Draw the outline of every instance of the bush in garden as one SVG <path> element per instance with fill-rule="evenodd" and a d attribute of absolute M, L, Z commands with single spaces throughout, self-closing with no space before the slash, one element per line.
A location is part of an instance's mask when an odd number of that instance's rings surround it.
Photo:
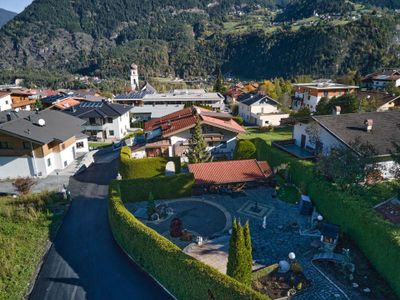
<path fill-rule="evenodd" d="M 25 195 L 30 193 L 31 189 L 36 183 L 36 182 L 33 178 L 29 177 L 20 177 L 22 178 L 18 178 L 12 183 L 13 185 L 19 193 Z"/>
<path fill-rule="evenodd" d="M 255 158 L 256 150 L 257 150 L 255 145 L 249 140 L 241 140 L 237 143 L 234 155 L 234 159 L 236 160 L 240 160 L 247 159 Z"/>

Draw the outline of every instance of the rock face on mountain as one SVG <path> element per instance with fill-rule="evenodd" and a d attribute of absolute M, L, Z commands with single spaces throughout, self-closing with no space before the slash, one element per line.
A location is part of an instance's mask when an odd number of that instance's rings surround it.
<path fill-rule="evenodd" d="M 396 15 L 387 10 L 385 16 L 365 15 L 350 22 L 330 22 L 322 21 L 312 25 L 289 25 L 286 17 L 279 25 L 265 18 L 280 9 L 279 17 L 298 12 L 303 17 L 308 17 L 310 8 L 308 2 L 303 0 L 283 0 L 151 0 L 74 0 L 36 0 L 27 9 L 0 29 L 0 68 L 6 69 L 25 68 L 34 68 L 65 71 L 84 74 L 121 77 L 127 74 L 132 61 L 136 62 L 145 76 L 153 75 L 203 76 L 213 71 L 217 65 L 222 66 L 223 71 L 249 78 L 256 78 L 305 74 L 323 75 L 341 73 L 351 70 L 366 72 L 387 64 L 398 65 L 397 24 Z M 327 13 L 338 11 L 344 14 L 353 8 L 345 1 L 336 0 L 334 5 L 330 5 Z M 328 0 L 312 0 L 323 8 L 323 2 Z"/>
<path fill-rule="evenodd" d="M 17 14 L 13 12 L 3 9 L 0 8 L 0 27 L 1 27 L 14 18 Z"/>

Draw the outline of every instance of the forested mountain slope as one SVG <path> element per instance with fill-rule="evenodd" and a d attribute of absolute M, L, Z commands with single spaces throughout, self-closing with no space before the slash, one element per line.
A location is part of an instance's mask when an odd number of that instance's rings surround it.
<path fill-rule="evenodd" d="M 183 77 L 202 76 L 212 73 L 217 65 L 221 65 L 224 72 L 229 72 L 239 77 L 258 78 L 303 74 L 328 75 L 359 69 L 363 72 L 368 72 L 380 66 L 397 63 L 398 46 L 397 17 L 396 12 L 385 9 L 379 15 L 364 13 L 357 19 L 309 22 L 303 24 L 280 22 L 279 16 L 286 16 L 283 20 L 289 20 L 294 7 L 305 19 L 312 9 L 311 2 L 327 9 L 326 13 L 345 12 L 354 9 L 354 4 L 343 0 L 298 0 L 292 1 L 278 0 L 152 0 L 35 0 L 25 11 L 17 16 L 0 30 L 0 68 L 6 69 L 19 68 L 45 68 L 51 70 L 63 69 L 72 73 L 119 77 L 126 76 L 130 63 L 134 62 L 139 65 L 141 74 L 146 76 L 165 75 L 175 75 Z M 274 13 L 278 8 L 282 10 L 280 14 Z"/>

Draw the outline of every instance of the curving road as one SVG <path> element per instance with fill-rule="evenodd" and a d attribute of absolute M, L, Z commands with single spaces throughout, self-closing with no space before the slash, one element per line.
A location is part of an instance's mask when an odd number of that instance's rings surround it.
<path fill-rule="evenodd" d="M 131 262 L 114 241 L 108 224 L 107 205 L 108 182 L 116 176 L 116 159 L 106 163 L 96 163 L 83 173 L 70 180 L 69 188 L 74 199 L 61 227 L 45 260 L 29 299 L 41 300 L 52 299 L 58 300 L 67 299 L 168 299 L 172 299 L 158 284 Z"/>

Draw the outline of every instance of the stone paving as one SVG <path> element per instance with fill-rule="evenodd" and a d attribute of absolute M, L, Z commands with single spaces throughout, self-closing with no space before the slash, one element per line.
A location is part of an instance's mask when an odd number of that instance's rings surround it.
<path fill-rule="evenodd" d="M 310 261 L 314 253 L 310 245 L 315 237 L 303 236 L 299 234 L 299 228 L 292 226 L 293 222 L 296 222 L 300 228 L 307 228 L 310 219 L 299 214 L 298 206 L 284 202 L 272 197 L 272 189 L 260 188 L 259 189 L 247 190 L 242 197 L 234 198 L 230 196 L 212 195 L 204 195 L 202 198 L 215 202 L 225 207 L 233 217 L 239 218 L 243 222 L 249 221 L 251 229 L 253 252 L 253 259 L 258 263 L 264 265 L 270 265 L 284 259 L 287 259 L 289 252 L 295 252 L 296 258 L 301 264 L 306 277 L 312 280 L 312 286 L 303 293 L 295 296 L 294 299 L 303 300 L 310 300 L 349 299 L 314 268 Z M 255 203 L 257 200 L 260 207 L 266 207 L 267 223 L 266 229 L 262 229 L 262 217 L 252 215 L 243 211 L 245 207 L 248 207 L 249 201 Z"/>
<path fill-rule="evenodd" d="M 193 225 L 192 229 L 197 232 L 203 231 L 206 224 L 213 228 L 223 228 L 222 224 L 215 226 L 217 221 L 214 217 L 220 214 L 213 210 L 207 214 L 202 209 L 207 207 L 195 203 L 215 203 L 224 212 L 227 223 L 232 224 L 232 218 L 240 219 L 242 223 L 249 221 L 251 229 L 253 252 L 253 260 L 259 265 L 271 265 L 287 258 L 290 252 L 294 252 L 303 269 L 305 276 L 313 282 L 311 287 L 292 298 L 298 300 L 314 300 L 351 299 L 326 278 L 312 265 L 311 260 L 316 251 L 309 245 L 316 237 L 301 235 L 299 230 L 309 228 L 310 218 L 300 215 L 298 206 L 284 202 L 272 197 L 273 189 L 259 188 L 246 191 L 234 197 L 227 195 L 215 195 L 211 194 L 168 202 L 172 203 L 181 203 L 177 214 L 182 216 L 189 211 L 191 215 L 189 223 Z M 200 256 L 203 250 L 206 256 L 200 259 L 211 265 L 215 262 L 215 267 L 222 271 L 226 270 L 218 259 L 226 256 L 220 251 L 227 251 L 229 240 L 222 237 L 228 234 L 230 227 L 226 226 L 218 233 L 221 237 L 215 245 L 210 244 L 209 249 L 204 249 L 192 245 L 186 248 L 186 252 L 193 252 L 193 256 Z M 169 219 L 161 224 L 146 224 L 161 233 L 165 231 L 170 221 Z M 250 208 L 254 206 L 256 201 L 260 210 L 259 214 L 252 212 Z M 145 203 L 137 204 L 127 208 L 132 212 Z M 266 229 L 262 229 L 263 215 L 267 216 Z M 195 214 L 197 205 L 201 211 Z M 189 204 L 190 208 L 182 209 Z M 212 233 L 207 229 L 208 236 Z"/>

